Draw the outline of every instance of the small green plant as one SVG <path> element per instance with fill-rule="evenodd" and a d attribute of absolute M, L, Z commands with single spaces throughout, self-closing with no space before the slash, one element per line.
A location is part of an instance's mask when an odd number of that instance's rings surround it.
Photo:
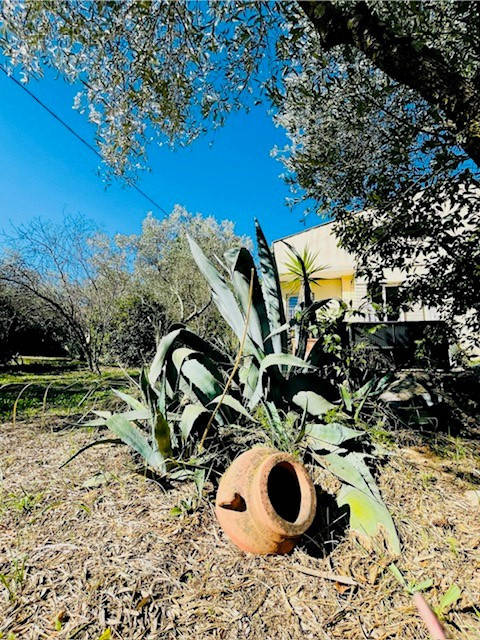
<path fill-rule="evenodd" d="M 429 578 L 418 582 L 415 580 L 411 580 L 407 582 L 395 563 L 391 563 L 388 567 L 389 570 L 398 582 L 405 590 L 405 591 L 411 595 L 417 592 L 421 592 L 425 591 L 429 589 L 433 586 L 433 580 Z"/>
<path fill-rule="evenodd" d="M 196 469 L 193 473 L 193 478 L 196 489 L 196 495 L 181 499 L 179 503 L 170 510 L 170 515 L 176 517 L 184 515 L 189 515 L 195 511 L 202 500 L 207 474 L 205 469 Z"/>
<path fill-rule="evenodd" d="M 435 613 L 440 620 L 444 619 L 446 614 L 450 609 L 460 598 L 462 594 L 460 587 L 454 583 L 449 587 L 440 600 L 439 604 L 434 608 Z"/>
<path fill-rule="evenodd" d="M 264 401 L 257 409 L 256 416 L 259 421 L 261 427 L 264 431 L 269 445 L 279 450 L 298 454 L 300 450 L 300 444 L 304 437 L 305 433 L 305 422 L 306 411 L 301 417 L 298 413 L 290 411 L 286 413 L 278 411 L 274 403 L 269 401 Z"/>
<path fill-rule="evenodd" d="M 25 566 L 26 558 L 20 559 L 13 559 L 10 565 L 10 570 L 6 573 L 0 573 L 0 582 L 5 588 L 7 590 L 10 601 L 15 601 L 18 593 L 25 580 L 26 575 Z"/>
<path fill-rule="evenodd" d="M 27 492 L 22 488 L 20 494 L 10 493 L 3 498 L 3 508 L 11 510 L 18 513 L 20 515 L 31 513 L 37 505 L 41 503 L 43 499 L 43 493 L 40 492 L 35 494 Z"/>

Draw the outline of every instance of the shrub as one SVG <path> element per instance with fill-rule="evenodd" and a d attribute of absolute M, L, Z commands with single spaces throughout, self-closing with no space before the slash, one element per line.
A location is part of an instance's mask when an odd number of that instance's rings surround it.
<path fill-rule="evenodd" d="M 106 348 L 107 358 L 127 366 L 139 366 L 143 365 L 152 358 L 155 352 L 157 340 L 165 323 L 165 313 L 162 305 L 151 296 L 146 294 L 144 295 L 130 295 L 123 298 L 118 301 L 117 309 L 113 315 L 106 342 Z"/>

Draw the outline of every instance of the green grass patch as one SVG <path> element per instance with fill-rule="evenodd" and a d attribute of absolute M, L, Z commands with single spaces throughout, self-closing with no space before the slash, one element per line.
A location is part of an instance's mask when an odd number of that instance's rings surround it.
<path fill-rule="evenodd" d="M 0 372 L 0 419 L 11 420 L 16 410 L 16 419 L 25 419 L 43 415 L 64 415 L 85 413 L 92 408 L 103 408 L 113 401 L 111 388 L 127 388 L 129 384 L 127 374 L 137 378 L 138 370 L 123 371 L 115 367 L 105 367 L 99 375 L 82 367 L 81 363 L 56 359 L 23 358 L 22 364 L 10 367 Z"/>

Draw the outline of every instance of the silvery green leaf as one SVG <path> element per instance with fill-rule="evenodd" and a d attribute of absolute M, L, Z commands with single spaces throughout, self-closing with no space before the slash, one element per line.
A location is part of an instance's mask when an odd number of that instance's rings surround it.
<path fill-rule="evenodd" d="M 322 416 L 330 410 L 336 407 L 333 404 L 320 395 L 312 391 L 301 391 L 294 395 L 292 399 L 293 403 L 303 409 L 306 409 L 309 414 L 315 416 Z"/>

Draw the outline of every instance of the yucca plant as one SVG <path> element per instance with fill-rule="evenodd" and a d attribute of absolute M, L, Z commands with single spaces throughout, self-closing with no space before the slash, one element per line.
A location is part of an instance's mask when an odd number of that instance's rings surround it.
<path fill-rule="evenodd" d="M 174 327 L 160 342 L 154 359 L 148 371 L 143 371 L 138 386 L 141 399 L 117 392 L 129 407 L 123 414 L 101 413 L 95 423 L 105 425 L 117 437 L 112 440 L 126 443 L 143 456 L 146 463 L 158 472 L 182 477 L 205 465 L 212 450 L 225 435 L 233 430 L 257 432 L 259 411 L 263 413 L 273 445 L 308 452 L 312 459 L 335 474 L 343 483 L 337 498 L 338 504 L 349 504 L 351 528 L 367 542 L 381 527 L 391 552 L 399 553 L 399 543 L 391 517 L 382 500 L 366 461 L 372 453 L 366 453 L 367 433 L 348 426 L 349 416 L 341 402 L 346 393 L 335 378 L 327 379 L 323 374 L 336 356 L 324 348 L 324 341 L 319 340 L 306 357 L 305 350 L 307 326 L 303 319 L 311 316 L 311 307 L 302 311 L 306 315 L 286 322 L 277 267 L 260 226 L 256 223 L 260 275 L 249 251 L 244 248 L 228 250 L 218 267 L 211 262 L 193 239 L 189 238 L 191 251 L 197 265 L 210 286 L 214 303 L 238 339 L 240 346 L 235 362 L 223 351 L 181 326 Z M 289 335 L 292 323 L 299 323 L 300 337 L 295 354 L 290 352 Z M 329 302 L 322 301 L 313 303 L 315 310 Z M 337 422 L 330 421 L 332 413 Z"/>
<path fill-rule="evenodd" d="M 320 274 L 328 267 L 319 263 L 319 252 L 314 252 L 306 246 L 300 253 L 289 242 L 282 241 L 288 247 L 290 254 L 287 258 L 284 275 L 288 277 L 288 285 L 291 291 L 295 292 L 301 289 L 305 301 L 310 294 L 312 285 L 317 284 L 322 280 Z"/>

